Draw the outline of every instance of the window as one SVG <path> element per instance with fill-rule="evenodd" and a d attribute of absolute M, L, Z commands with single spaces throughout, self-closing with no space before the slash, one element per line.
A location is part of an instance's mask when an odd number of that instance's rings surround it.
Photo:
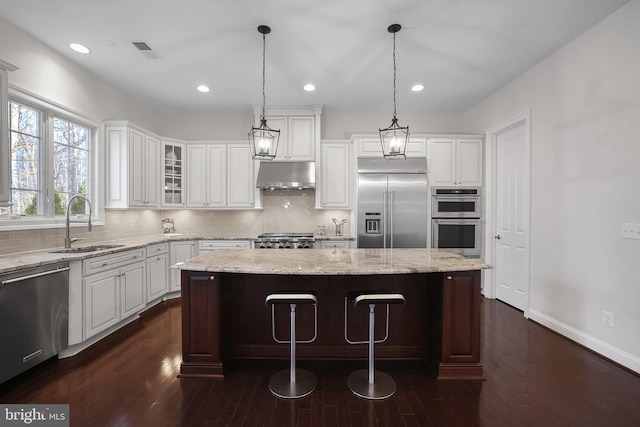
<path fill-rule="evenodd" d="M 55 214 L 66 214 L 67 203 L 71 196 L 78 193 L 84 194 L 91 199 L 88 193 L 89 147 L 89 141 L 90 129 L 63 119 L 54 117 L 54 166 Z M 85 214 L 85 201 L 77 198 L 70 207 L 70 214 Z"/>
<path fill-rule="evenodd" d="M 42 123 L 41 112 L 18 103 L 10 102 L 10 147 L 11 169 L 11 182 L 10 187 L 11 201 L 13 205 L 10 209 L 10 213 L 21 215 L 38 215 L 42 206 L 41 177 L 41 135 Z"/>
<path fill-rule="evenodd" d="M 3 219 L 14 219 L 35 220 L 45 223 L 66 214 L 67 204 L 73 194 L 83 193 L 91 201 L 92 177 L 92 160 L 93 130 L 78 120 L 69 119 L 73 114 L 69 113 L 67 118 L 60 109 L 46 106 L 41 108 L 37 105 L 17 100 L 10 100 L 9 105 L 10 114 L 9 123 L 11 174 L 10 194 L 11 206 L 0 209 L 0 226 Z M 83 199 L 77 198 L 70 207 L 70 214 L 77 215 L 88 213 L 88 207 Z"/>

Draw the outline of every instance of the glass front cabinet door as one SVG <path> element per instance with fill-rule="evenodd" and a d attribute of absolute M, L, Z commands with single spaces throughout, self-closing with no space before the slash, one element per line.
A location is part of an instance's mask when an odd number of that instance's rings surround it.
<path fill-rule="evenodd" d="M 185 205 L 183 189 L 184 179 L 184 158 L 185 148 L 184 144 L 173 143 L 164 141 L 163 144 L 163 190 L 162 205 L 172 207 L 181 206 Z"/>

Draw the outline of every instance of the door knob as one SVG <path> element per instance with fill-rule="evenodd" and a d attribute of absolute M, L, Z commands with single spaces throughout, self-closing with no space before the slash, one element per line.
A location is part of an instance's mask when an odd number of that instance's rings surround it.
<path fill-rule="evenodd" d="M 495 239 L 500 240 L 501 238 L 501 236 L 500 235 L 496 235 L 495 238 Z"/>

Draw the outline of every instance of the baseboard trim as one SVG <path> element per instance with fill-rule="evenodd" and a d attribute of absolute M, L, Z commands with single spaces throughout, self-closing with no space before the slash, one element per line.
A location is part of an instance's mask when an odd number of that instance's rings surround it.
<path fill-rule="evenodd" d="M 529 313 L 529 320 L 534 321 L 585 348 L 635 374 L 640 376 L 640 358 L 633 355 L 587 334 L 546 315 L 530 308 Z"/>

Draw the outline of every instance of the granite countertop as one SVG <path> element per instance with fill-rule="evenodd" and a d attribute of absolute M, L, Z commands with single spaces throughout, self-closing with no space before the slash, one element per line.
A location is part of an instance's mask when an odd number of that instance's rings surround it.
<path fill-rule="evenodd" d="M 159 234 L 155 235 L 97 242 L 73 244 L 72 248 L 81 248 L 86 246 L 119 245 L 118 247 L 90 252 L 81 252 L 61 253 L 55 252 L 65 249 L 62 247 L 58 247 L 42 250 L 4 255 L 0 256 L 0 274 L 46 265 L 64 262 L 76 261 L 121 252 L 134 249 L 144 248 L 153 244 L 165 243 L 169 241 L 210 240 L 251 240 L 256 238 L 256 236 L 233 236 L 178 234 Z"/>
<path fill-rule="evenodd" d="M 258 235 L 238 235 L 196 234 L 184 234 L 180 233 L 160 234 L 155 235 L 97 242 L 75 244 L 72 248 L 80 248 L 85 246 L 106 245 L 123 245 L 116 248 L 106 249 L 89 252 L 55 253 L 65 248 L 58 247 L 42 250 L 4 255 L 0 255 L 0 274 L 35 267 L 62 262 L 76 261 L 144 247 L 154 244 L 163 243 L 169 241 L 208 240 L 255 240 Z M 353 236 L 335 236 L 316 236 L 316 240 L 353 240 Z"/>
<path fill-rule="evenodd" d="M 315 275 L 358 275 L 381 274 L 399 274 L 468 271 L 492 268 L 478 259 L 471 259 L 446 251 L 431 249 L 325 249 L 303 250 L 272 250 L 250 249 L 240 251 L 224 249 L 201 255 L 176 266 L 183 270 L 236 273 L 261 274 Z"/>

